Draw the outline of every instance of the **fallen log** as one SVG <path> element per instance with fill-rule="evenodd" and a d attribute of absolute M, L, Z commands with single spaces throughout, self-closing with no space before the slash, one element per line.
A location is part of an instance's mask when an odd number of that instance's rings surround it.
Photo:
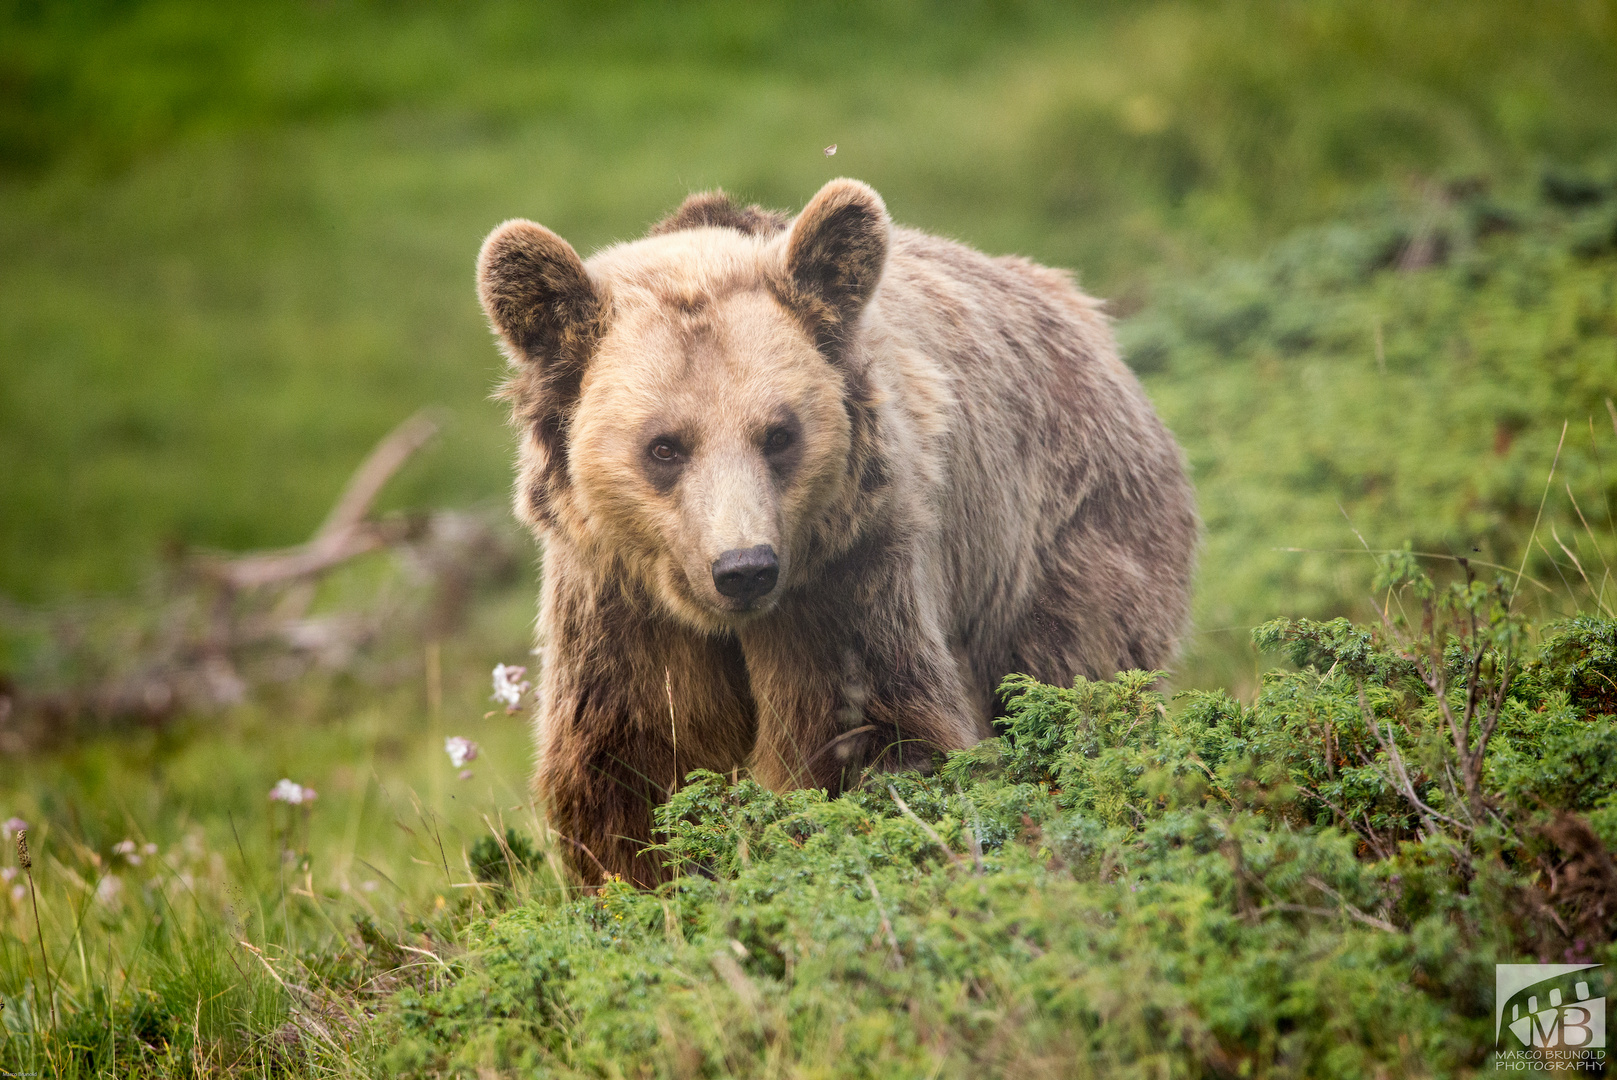
<path fill-rule="evenodd" d="M 145 601 L 73 601 L 46 612 L 0 603 L 0 620 L 50 642 L 43 668 L 0 674 L 0 753 L 16 753 L 90 723 L 159 723 L 177 712 L 209 712 L 241 702 L 254 686 L 293 679 L 313 667 L 390 679 L 399 663 L 360 663 L 391 641 L 405 657 L 423 640 L 453 633 L 479 584 L 514 576 L 521 563 L 516 535 L 502 528 L 504 514 L 440 511 L 372 516 L 376 501 L 391 479 L 440 429 L 425 411 L 409 418 L 384 436 L 354 472 L 316 532 L 301 545 L 237 555 L 206 552 L 183 555 Z M 362 556 L 389 549 L 401 556 L 398 571 L 345 607 L 309 615 L 321 577 Z"/>

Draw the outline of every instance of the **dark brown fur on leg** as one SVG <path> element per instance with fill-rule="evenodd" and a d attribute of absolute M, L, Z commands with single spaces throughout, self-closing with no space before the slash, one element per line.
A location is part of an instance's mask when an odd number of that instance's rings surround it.
<path fill-rule="evenodd" d="M 752 705 L 738 646 L 733 639 L 697 634 L 633 603 L 612 585 L 594 591 L 577 588 L 588 576 L 555 572 L 568 560 L 564 552 L 549 552 L 545 604 L 551 635 L 544 648 L 545 663 L 537 728 L 540 761 L 534 784 L 553 827 L 569 841 L 573 865 L 585 882 L 598 883 L 604 870 L 641 885 L 653 885 L 665 876 L 660 864 L 639 852 L 652 836 L 652 811 L 693 768 L 728 771 L 743 764 L 754 740 Z"/>
<path fill-rule="evenodd" d="M 741 634 L 758 715 L 758 733 L 751 764 L 754 777 L 770 788 L 823 787 L 835 793 L 855 784 L 868 767 L 886 770 L 925 767 L 935 752 L 965 748 L 988 733 L 974 713 L 953 654 L 943 643 L 942 635 L 904 584 L 910 576 L 904 552 L 860 552 L 841 566 L 843 577 L 833 577 L 827 589 L 791 599 L 785 617 Z M 881 605 L 868 602 L 872 595 L 882 595 Z"/>

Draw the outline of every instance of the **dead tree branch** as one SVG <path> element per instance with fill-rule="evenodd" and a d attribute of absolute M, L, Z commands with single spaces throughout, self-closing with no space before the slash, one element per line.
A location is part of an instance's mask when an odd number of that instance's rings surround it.
<path fill-rule="evenodd" d="M 205 575 L 236 591 L 295 581 L 322 573 L 348 560 L 404 538 L 398 523 L 373 523 L 365 520 L 375 499 L 395 473 L 438 432 L 438 425 L 423 412 L 415 414 L 386 435 L 351 477 L 342 494 L 310 541 L 294 547 L 222 560 L 207 560 L 198 567 Z"/>
<path fill-rule="evenodd" d="M 394 668 L 380 656 L 389 642 L 411 655 L 416 641 L 452 632 L 478 584 L 514 578 L 521 561 L 518 546 L 495 517 L 451 510 L 374 517 L 374 504 L 389 481 L 437 432 L 438 424 L 421 412 L 386 434 L 356 469 L 319 528 L 301 545 L 237 556 L 195 555 L 153 582 L 141 601 L 80 601 L 43 612 L 0 603 L 0 618 L 50 643 L 31 670 L 13 672 L 14 683 L 0 679 L 0 753 L 13 753 L 75 729 L 81 723 L 158 722 L 179 711 L 206 712 L 240 702 L 254 685 L 287 681 L 314 666 L 384 678 Z M 386 549 L 398 553 L 398 568 L 369 590 L 345 597 L 340 608 L 309 615 L 320 578 L 358 557 Z M 364 656 L 380 662 L 358 666 Z"/>

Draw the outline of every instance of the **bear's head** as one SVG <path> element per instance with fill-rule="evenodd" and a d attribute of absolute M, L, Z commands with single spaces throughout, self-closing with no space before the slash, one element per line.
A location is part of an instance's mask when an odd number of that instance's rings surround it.
<path fill-rule="evenodd" d="M 513 368 L 505 388 L 522 441 L 517 512 L 544 536 L 565 539 L 597 572 L 633 585 L 693 627 L 720 631 L 765 612 L 815 564 L 848 548 L 884 479 L 874 437 L 875 396 L 855 333 L 886 264 L 890 226 L 885 207 L 873 189 L 852 180 L 835 180 L 824 187 L 795 219 L 732 203 L 720 193 L 695 196 L 644 239 L 607 248 L 584 262 L 567 242 L 540 225 L 518 219 L 499 226 L 485 242 L 478 262 L 479 296 Z"/>

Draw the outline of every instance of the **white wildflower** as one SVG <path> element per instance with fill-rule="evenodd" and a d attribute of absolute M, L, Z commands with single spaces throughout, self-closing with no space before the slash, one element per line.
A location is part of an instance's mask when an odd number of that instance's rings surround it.
<path fill-rule="evenodd" d="M 158 845 L 152 842 L 147 842 L 142 849 L 143 853 L 148 856 L 156 855 L 158 851 Z"/>
<path fill-rule="evenodd" d="M 116 907 L 120 903 L 123 886 L 121 879 L 117 875 L 109 874 L 101 879 L 96 888 L 95 897 L 98 902 L 108 907 Z"/>
<path fill-rule="evenodd" d="M 493 693 L 490 699 L 504 705 L 508 713 L 514 713 L 520 704 L 522 696 L 532 688 L 532 684 L 524 679 L 527 668 L 519 665 L 506 665 L 502 663 L 496 665 L 493 671 Z"/>
<path fill-rule="evenodd" d="M 829 157 L 834 156 L 837 152 L 838 146 L 834 143 L 825 147 L 823 151 L 825 157 Z"/>
<path fill-rule="evenodd" d="M 469 762 L 477 758 L 479 750 L 477 743 L 459 736 L 454 736 L 445 739 L 445 750 L 455 768 L 462 769 Z"/>
<path fill-rule="evenodd" d="M 4 840 L 9 841 L 13 839 L 16 833 L 27 830 L 28 823 L 19 817 L 14 816 L 0 823 L 0 831 L 3 835 Z"/>
<path fill-rule="evenodd" d="M 15 867 L 7 866 L 0 869 L 0 884 L 9 884 L 17 877 L 19 870 Z"/>
<path fill-rule="evenodd" d="M 130 865 L 141 865 L 142 857 L 135 841 L 131 839 L 126 839 L 113 846 L 112 850 L 115 855 L 122 855 Z"/>
<path fill-rule="evenodd" d="M 25 885 L 19 883 L 12 886 L 10 894 L 14 902 L 20 903 L 27 897 L 27 890 Z"/>
<path fill-rule="evenodd" d="M 290 805 L 299 805 L 313 802 L 318 796 L 314 789 L 297 784 L 289 779 L 284 778 L 275 785 L 269 795 L 270 800 L 286 802 Z"/>

